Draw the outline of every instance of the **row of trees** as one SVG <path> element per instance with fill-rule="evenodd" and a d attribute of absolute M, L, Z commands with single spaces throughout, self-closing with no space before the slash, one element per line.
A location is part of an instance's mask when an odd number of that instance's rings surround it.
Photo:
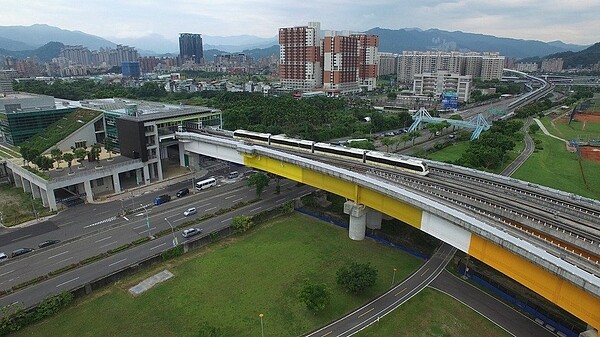
<path fill-rule="evenodd" d="M 355 295 L 362 293 L 375 285 L 377 279 L 378 271 L 368 263 L 358 263 L 354 262 L 340 268 L 336 273 L 336 283 L 346 291 Z M 314 283 L 306 279 L 302 288 L 299 293 L 299 298 L 306 306 L 310 310 L 314 312 L 322 311 L 329 303 L 331 299 L 331 291 L 325 283 Z"/>
<path fill-rule="evenodd" d="M 60 168 L 60 164 L 63 160 L 67 163 L 70 173 L 71 171 L 72 161 L 76 159 L 79 165 L 83 165 L 82 162 L 87 156 L 89 162 L 99 161 L 101 150 L 100 144 L 96 144 L 91 147 L 89 151 L 84 147 L 72 148 L 72 152 L 63 153 L 63 151 L 56 147 L 50 150 L 50 157 L 40 154 L 38 150 L 30 148 L 26 146 L 21 146 L 20 151 L 26 166 L 28 162 L 35 163 L 41 170 L 46 171 L 53 167 L 53 165 L 56 161 L 58 168 Z"/>

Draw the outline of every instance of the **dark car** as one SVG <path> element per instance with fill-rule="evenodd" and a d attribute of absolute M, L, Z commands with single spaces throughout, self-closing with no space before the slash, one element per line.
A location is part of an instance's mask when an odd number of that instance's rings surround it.
<path fill-rule="evenodd" d="M 189 194 L 189 189 L 187 188 L 183 188 L 181 189 L 176 192 L 176 196 L 178 197 L 182 197 Z"/>
<path fill-rule="evenodd" d="M 46 247 L 52 245 L 53 245 L 60 242 L 60 240 L 47 240 L 40 243 L 39 243 L 38 247 L 41 248 Z"/>
<path fill-rule="evenodd" d="M 11 253 L 11 257 L 16 257 L 33 251 L 33 249 L 31 248 L 22 248 L 15 250 Z"/>
<path fill-rule="evenodd" d="M 159 205 L 167 202 L 171 200 L 171 196 L 167 194 L 163 194 L 155 198 L 154 203 L 154 205 Z"/>

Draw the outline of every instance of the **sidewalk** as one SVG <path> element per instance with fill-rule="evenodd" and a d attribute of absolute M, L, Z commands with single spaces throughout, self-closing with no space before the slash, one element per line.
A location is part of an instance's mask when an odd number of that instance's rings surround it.
<path fill-rule="evenodd" d="M 538 118 L 534 118 L 534 120 L 540 128 L 545 135 L 549 136 L 562 141 L 566 143 L 568 143 L 568 141 L 564 139 L 554 135 L 550 133 L 549 132 L 543 124 Z"/>

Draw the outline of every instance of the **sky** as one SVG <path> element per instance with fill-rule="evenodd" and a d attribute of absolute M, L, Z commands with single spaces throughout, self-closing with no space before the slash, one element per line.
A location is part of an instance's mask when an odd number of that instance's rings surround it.
<path fill-rule="evenodd" d="M 414 28 L 427 29 L 434 28 L 450 31 L 458 31 L 548 42 L 558 40 L 568 43 L 587 45 L 600 42 L 600 0 L 452 0 L 448 1 L 432 0 L 305 0 L 299 1 L 277 0 L 42 0 L 0 0 L 0 26 L 28 26 L 34 24 L 46 24 L 69 30 L 76 30 L 106 38 L 137 38 L 157 33 L 170 40 L 176 40 L 180 32 L 198 33 L 210 36 L 226 36 L 251 35 L 267 38 L 277 36 L 279 27 L 305 26 L 310 21 L 320 21 L 322 30 L 335 30 L 364 31 L 376 27 L 391 29 Z"/>

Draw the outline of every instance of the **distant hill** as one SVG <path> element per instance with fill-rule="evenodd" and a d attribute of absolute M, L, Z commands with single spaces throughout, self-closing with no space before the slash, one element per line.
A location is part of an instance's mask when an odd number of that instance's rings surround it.
<path fill-rule="evenodd" d="M 16 41 L 8 38 L 0 37 L 0 49 L 4 49 L 13 51 L 28 50 L 35 49 L 35 47 L 33 46 L 20 41 Z"/>
<path fill-rule="evenodd" d="M 423 31 L 410 29 L 391 30 L 377 27 L 369 30 L 364 33 L 379 35 L 380 39 L 379 51 L 398 53 L 411 50 L 422 51 L 432 50 L 451 51 L 472 51 L 476 52 L 495 51 L 505 56 L 519 58 L 550 55 L 550 54 L 569 51 L 573 46 L 558 42 L 547 43 L 539 41 L 508 38 L 501 38 L 489 35 L 459 32 L 461 31 L 450 32 L 436 29 L 431 29 Z M 586 48 L 583 46 L 578 46 L 579 50 Z"/>
<path fill-rule="evenodd" d="M 30 26 L 0 26 L 0 37 L 24 43 L 34 47 L 40 47 L 51 41 L 55 41 L 60 42 L 66 45 L 82 45 L 92 50 L 96 50 L 102 47 L 116 47 L 115 43 L 94 35 L 88 34 L 78 31 L 72 31 L 61 29 L 56 27 L 43 24 L 37 24 Z M 0 44 L 0 48 L 12 50 L 1 44 Z"/>
<path fill-rule="evenodd" d="M 20 59 L 25 59 L 29 57 L 37 57 L 40 61 L 45 62 L 50 62 L 54 58 L 58 57 L 65 44 L 58 42 L 50 42 L 36 49 L 30 50 L 11 51 L 0 48 L 0 55 L 7 56 L 11 56 Z"/>
<path fill-rule="evenodd" d="M 582 68 L 589 67 L 600 62 L 600 42 L 599 42 L 591 46 L 586 49 L 576 52 L 566 52 L 549 55 L 543 58 L 545 59 L 552 58 L 563 58 L 563 68 Z"/>

